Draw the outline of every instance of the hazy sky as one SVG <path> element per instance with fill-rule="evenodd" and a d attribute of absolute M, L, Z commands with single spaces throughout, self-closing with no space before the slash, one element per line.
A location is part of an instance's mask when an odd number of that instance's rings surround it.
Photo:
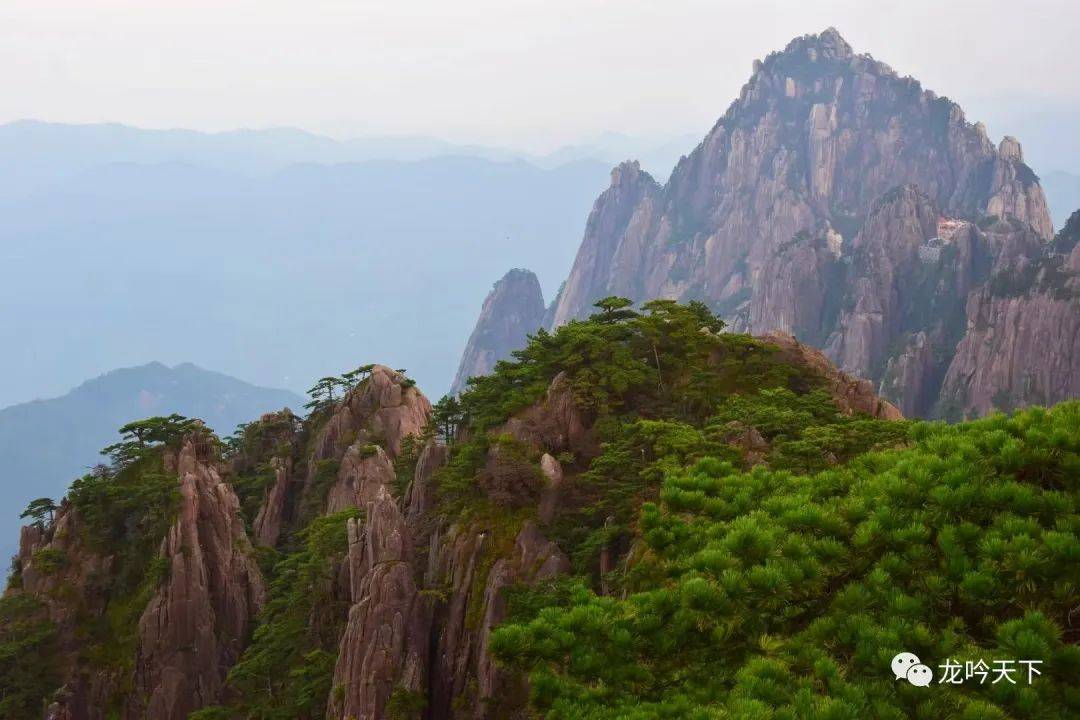
<path fill-rule="evenodd" d="M 1024 2 L 933 0 L 823 2 L 658 0 L 393 0 L 343 2 L 328 0 L 2 0 L 0 12 L 0 121 L 27 118 L 72 122 L 117 121 L 148 127 L 186 127 L 208 130 L 289 125 L 341 137 L 369 134 L 422 134 L 541 150 L 604 131 L 657 135 L 704 132 L 725 109 L 749 74 L 753 60 L 783 46 L 791 37 L 835 25 L 852 44 L 960 102 L 972 118 L 987 120 L 992 137 L 1012 131 L 1019 103 L 1072 114 L 1080 104 L 1080 69 L 1076 48 L 1080 4 L 1074 0 Z"/>

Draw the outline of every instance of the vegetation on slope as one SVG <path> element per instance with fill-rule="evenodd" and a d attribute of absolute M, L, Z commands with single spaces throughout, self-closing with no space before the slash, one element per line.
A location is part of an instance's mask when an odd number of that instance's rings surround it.
<path fill-rule="evenodd" d="M 39 717 L 44 700 L 59 686 L 63 658 L 58 649 L 59 636 L 77 640 L 77 664 L 107 674 L 111 679 L 110 708 L 118 709 L 132 677 L 139 616 L 169 569 L 157 553 L 161 539 L 174 519 L 179 500 L 176 475 L 165 471 L 163 455 L 167 449 L 176 450 L 182 437 L 192 432 L 207 432 L 201 423 L 174 414 L 129 423 L 120 429 L 121 440 L 101 451 L 111 460 L 73 482 L 61 508 L 71 514 L 77 537 L 63 538 L 62 546 L 84 557 L 68 558 L 65 550 L 55 546 L 40 548 L 33 554 L 32 565 L 45 587 L 44 600 L 22 592 L 22 568 L 16 560 L 6 596 L 0 602 L 0 693 L 3 718 Z M 44 531 L 58 507 L 47 498 L 39 498 L 26 511 Z M 89 557 L 109 560 L 91 565 L 97 569 L 84 578 L 75 566 L 66 574 L 69 563 L 86 562 Z M 46 613 L 45 603 L 61 608 L 58 612 Z M 50 615 L 65 618 L 58 624 Z"/>
<path fill-rule="evenodd" d="M 564 377 L 595 436 L 596 453 L 584 457 L 565 452 L 559 457 L 565 471 L 575 478 L 572 497 L 564 498 L 557 520 L 546 532 L 570 555 L 578 572 L 597 573 L 601 548 L 625 553 L 633 539 L 633 525 L 640 503 L 656 497 L 665 473 L 706 456 L 717 457 L 739 464 L 755 460 L 740 446 L 740 438 L 755 437 L 763 446 L 757 459 L 773 467 L 812 470 L 834 465 L 870 448 L 894 445 L 907 439 L 907 424 L 843 415 L 823 387 L 823 379 L 808 369 L 783 361 L 773 346 L 746 335 L 723 332 L 724 323 L 700 303 L 681 304 L 664 300 L 645 304 L 640 314 L 630 309 L 626 299 L 611 297 L 597 303 L 599 311 L 586 321 L 573 321 L 551 333 L 540 331 L 512 361 L 500 362 L 492 375 L 471 380 L 469 390 L 458 399 L 444 398 L 435 408 L 435 425 L 452 446 L 451 460 L 440 478 L 440 512 L 452 518 L 493 500 L 490 484 L 484 484 L 490 447 L 499 443 L 501 451 L 516 444 L 499 430 L 512 415 L 540 401 L 557 375 Z M 537 500 L 539 482 L 530 487 L 518 479 L 516 505 L 526 505 Z M 539 450 L 520 446 L 514 452 L 538 474 Z M 515 479 L 529 476 L 522 468 Z"/>
<path fill-rule="evenodd" d="M 531 678 L 531 711 L 550 720 L 770 718 L 1057 718 L 1080 712 L 1076 615 L 1080 567 L 1078 498 L 1080 403 L 955 425 L 891 422 L 840 412 L 822 376 L 784 360 L 773 345 L 730 332 L 703 305 L 656 301 L 635 312 L 622 298 L 606 298 L 594 317 L 539 334 L 490 376 L 473 380 L 464 395 L 438 402 L 430 430 L 450 444 L 450 461 L 437 475 L 436 521 L 475 522 L 492 531 L 491 549 L 478 562 L 474 587 L 483 587 L 496 556 L 508 548 L 523 520 L 530 519 L 571 558 L 574 576 L 508 592 L 508 620 L 492 637 L 492 647 L 503 666 Z M 258 548 L 271 591 L 250 644 L 230 672 L 224 704 L 194 713 L 198 720 L 323 718 L 347 607 L 335 580 L 347 547 L 346 522 L 357 510 L 321 517 L 325 490 L 337 475 L 337 460 L 315 460 L 310 446 L 344 391 L 364 381 L 367 366 L 316 385 L 306 421 L 281 412 L 244 427 L 225 446 L 243 513 L 250 526 L 272 479 L 270 461 L 279 457 L 312 481 L 296 502 L 277 548 Z M 148 587 L 155 585 L 154 549 L 170 519 L 176 480 L 163 472 L 160 450 L 190 426 L 183 418 L 162 418 L 125 428 L 126 440 L 110 449 L 115 463 L 76 482 L 67 501 L 78 507 L 90 546 L 121 559 L 104 592 L 110 611 L 88 632 L 87 667 L 121 667 Z M 0 707 L 29 718 L 56 682 L 55 629 L 29 597 L 15 593 L 0 603 L 0 670 L 20 683 L 1 682 Z M 935 667 L 947 660 L 1039 659 L 1043 674 L 1032 682 L 915 687 L 892 677 L 888 661 L 903 649 Z M 514 435 L 508 422 L 540 409 L 553 385 L 570 394 L 585 435 L 552 448 Z M 544 451 L 555 454 L 566 476 L 556 513 L 542 521 L 537 510 L 545 482 L 539 466 Z M 421 445 L 410 440 L 395 463 L 399 492 L 407 488 Z M 53 505 L 43 497 L 32 517 L 44 525 Z M 473 624 L 481 608 L 469 606 L 466 619 Z"/>
<path fill-rule="evenodd" d="M 1074 619 L 1080 581 L 1080 552 L 1077 484 L 1080 477 L 1080 403 L 1065 403 L 1049 411 L 1038 409 L 955 426 L 920 424 L 911 429 L 912 447 L 861 455 L 845 465 L 809 474 L 760 467 L 742 473 L 729 462 L 708 458 L 666 473 L 659 501 L 642 506 L 635 529 L 642 545 L 626 572 L 626 597 L 601 597 L 583 583 L 531 600 L 531 610 L 496 632 L 492 643 L 500 659 L 531 674 L 534 707 L 550 720 L 617 718 L 1064 718 L 1080 712 L 1080 648 Z M 891 675 L 889 661 L 898 651 L 912 651 L 927 663 L 1038 659 L 1043 674 L 1031 681 L 915 687 Z"/>

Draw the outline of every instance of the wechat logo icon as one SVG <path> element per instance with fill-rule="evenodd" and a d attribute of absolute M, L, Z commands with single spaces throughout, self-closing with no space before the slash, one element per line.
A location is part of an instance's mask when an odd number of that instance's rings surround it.
<path fill-rule="evenodd" d="M 933 674 L 930 668 L 921 662 L 915 654 L 908 652 L 901 652 L 894 656 L 891 662 L 891 668 L 896 680 L 905 679 L 914 686 L 923 687 L 930 685 L 933 679 Z"/>

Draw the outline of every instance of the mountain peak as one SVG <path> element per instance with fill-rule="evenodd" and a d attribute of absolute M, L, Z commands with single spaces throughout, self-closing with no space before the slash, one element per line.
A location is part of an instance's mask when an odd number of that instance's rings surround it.
<path fill-rule="evenodd" d="M 528 269 L 515 268 L 506 273 L 494 286 L 484 301 L 480 316 L 469 339 L 452 386 L 451 392 L 456 394 L 464 390 L 470 377 L 488 374 L 499 360 L 508 358 L 511 352 L 524 346 L 529 335 L 542 326 L 545 309 L 540 284 L 535 274 Z"/>
<path fill-rule="evenodd" d="M 788 55 L 805 53 L 812 62 L 819 59 L 830 60 L 845 60 L 854 57 L 854 52 L 851 46 L 840 34 L 835 27 L 830 26 L 818 34 L 809 34 L 798 37 L 789 42 L 782 53 Z"/>

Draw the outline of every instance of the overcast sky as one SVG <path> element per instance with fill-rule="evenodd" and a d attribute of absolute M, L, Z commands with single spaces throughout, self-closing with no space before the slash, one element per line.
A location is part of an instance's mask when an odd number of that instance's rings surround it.
<path fill-rule="evenodd" d="M 28 118 L 70 122 L 116 121 L 147 127 L 185 127 L 208 130 L 289 125 L 344 138 L 368 134 L 421 134 L 540 150 L 606 131 L 657 136 L 704 132 L 726 108 L 750 73 L 751 63 L 796 36 L 835 25 L 858 52 L 868 52 L 963 105 L 972 119 L 985 119 L 994 138 L 1023 124 L 1025 107 L 1051 114 L 1052 126 L 1080 106 L 1080 63 L 1076 60 L 1080 4 L 1074 0 L 833 1 L 565 0 L 304 0 L 2 0 L 0 18 L 0 121 Z"/>

